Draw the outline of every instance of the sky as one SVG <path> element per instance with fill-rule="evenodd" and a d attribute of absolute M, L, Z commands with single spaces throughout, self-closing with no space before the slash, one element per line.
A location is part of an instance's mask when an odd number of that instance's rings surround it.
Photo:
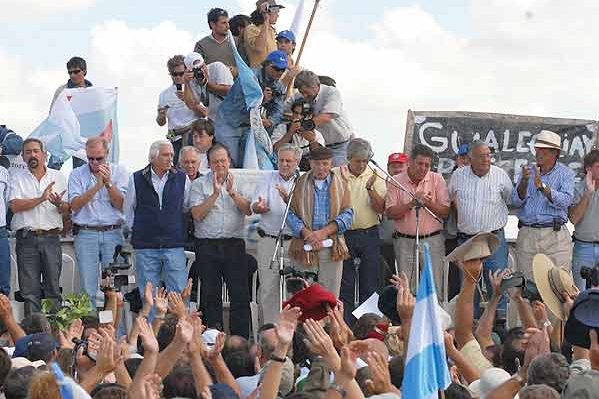
<path fill-rule="evenodd" d="M 367 2 L 356 0 L 321 0 L 302 62 L 302 67 L 336 78 L 350 120 L 358 135 L 372 142 L 377 161 L 384 161 L 389 153 L 402 150 L 407 111 L 475 111 L 590 119 L 596 119 L 595 105 L 598 99 L 599 75 L 594 67 L 599 26 L 594 20 L 599 11 L 599 2 L 592 0 L 561 1 L 555 0 L 379 0 Z M 0 124 L 6 124 L 25 137 L 47 116 L 52 93 L 67 80 L 65 63 L 73 55 L 83 56 L 88 62 L 88 77 L 96 86 L 119 87 L 119 123 L 121 162 L 131 170 L 143 168 L 150 142 L 164 137 L 165 131 L 154 122 L 159 93 L 170 84 L 165 61 L 172 55 L 190 53 L 195 42 L 209 33 L 206 21 L 207 10 L 216 6 L 227 9 L 230 15 L 241 13 L 249 14 L 255 6 L 252 0 L 157 1 L 153 0 L 0 0 Z M 289 29 L 298 0 L 281 0 L 287 8 L 281 11 L 277 30 Z M 314 0 L 306 0 L 306 21 Z"/>

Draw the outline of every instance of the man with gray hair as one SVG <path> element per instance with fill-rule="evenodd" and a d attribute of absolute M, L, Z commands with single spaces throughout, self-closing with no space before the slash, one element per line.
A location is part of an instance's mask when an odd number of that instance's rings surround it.
<path fill-rule="evenodd" d="M 368 165 L 369 161 L 373 156 L 372 148 L 369 142 L 360 138 L 355 138 L 350 141 L 347 147 L 347 155 L 348 165 L 339 167 L 341 174 L 347 179 L 354 216 L 353 222 L 349 230 L 344 234 L 349 251 L 349 258 L 344 261 L 340 294 L 340 298 L 344 303 L 345 320 L 352 324 L 355 319 L 351 314 L 354 309 L 356 279 L 358 279 L 359 295 L 359 303 L 363 303 L 377 289 L 379 280 L 379 268 L 380 248 L 379 227 L 380 215 L 384 214 L 386 192 L 385 179 L 377 175 Z"/>
<path fill-rule="evenodd" d="M 68 181 L 68 196 L 72 212 L 74 244 L 81 285 L 82 290 L 88 294 L 94 308 L 98 291 L 99 267 L 106 268 L 112 261 L 116 246 L 123 244 L 122 227 L 124 223 L 123 205 L 129 178 L 127 170 L 122 166 L 110 163 L 108 158 L 109 150 L 107 141 L 100 137 L 92 137 L 86 141 L 86 154 L 88 163 L 73 170 Z"/>
<path fill-rule="evenodd" d="M 452 208 L 457 214 L 457 237 L 459 246 L 475 235 L 482 232 L 491 232 L 499 238 L 500 245 L 494 253 L 483 262 L 483 272 L 488 298 L 492 296 L 492 286 L 489 276 L 489 272 L 505 269 L 508 263 L 508 247 L 505 237 L 504 228 L 508 220 L 508 206 L 511 202 L 513 186 L 509 177 L 503 169 L 492 164 L 490 147 L 484 142 L 479 140 L 472 143 L 469 151 L 470 165 L 459 168 L 454 171 L 449 181 L 448 188 Z M 505 318 L 505 312 L 507 308 L 507 298 L 504 296 L 499 305 L 499 318 Z M 477 289 L 475 299 L 475 317 L 480 316 L 480 295 Z"/>
<path fill-rule="evenodd" d="M 149 164 L 144 168 L 133 173 L 129 181 L 125 203 L 125 210 L 128 224 L 132 230 L 131 242 L 135 251 L 135 261 L 137 269 L 137 283 L 142 296 L 146 282 L 151 282 L 155 287 L 159 286 L 162 275 L 166 279 L 165 284 L 168 291 L 182 292 L 187 282 L 186 260 L 184 252 L 186 237 L 183 213 L 189 208 L 189 200 L 190 182 L 185 173 L 174 168 L 173 163 L 174 151 L 171 142 L 164 140 L 159 140 L 151 144 L 149 152 Z"/>
<path fill-rule="evenodd" d="M 260 283 L 259 302 L 264 323 L 273 323 L 277 321 L 280 312 L 279 307 L 280 289 L 279 264 L 271 265 L 270 261 L 274 252 L 276 239 L 282 224 L 288 195 L 295 180 L 298 176 L 298 167 L 302 154 L 301 149 L 293 144 L 287 143 L 280 146 L 278 153 L 278 170 L 267 173 L 257 187 L 251 207 L 253 212 L 261 215 L 258 233 L 260 237 L 257 248 L 258 262 L 258 268 Z M 283 232 L 281 244 L 286 255 L 291 237 L 290 229 L 286 226 Z"/>
<path fill-rule="evenodd" d="M 286 104 L 286 111 L 290 111 L 290 108 L 299 97 L 304 99 L 306 103 L 311 105 L 312 120 L 315 126 L 320 132 L 324 138 L 327 147 L 333 151 L 333 166 L 339 166 L 346 163 L 346 153 L 349 140 L 354 137 L 354 133 L 347 116 L 343 108 L 343 104 L 339 90 L 334 87 L 321 84 L 318 76 L 313 72 L 306 70 L 299 73 L 295 79 L 294 87 L 300 92 L 291 97 Z"/>

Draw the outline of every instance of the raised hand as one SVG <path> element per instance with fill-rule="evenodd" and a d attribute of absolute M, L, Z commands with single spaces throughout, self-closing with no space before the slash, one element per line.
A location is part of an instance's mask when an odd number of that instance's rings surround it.
<path fill-rule="evenodd" d="M 154 301 L 156 308 L 156 313 L 159 315 L 163 316 L 167 313 L 168 309 L 168 297 L 166 289 L 162 286 L 157 292 L 155 298 L 154 296 Z"/>
<path fill-rule="evenodd" d="M 181 293 L 181 297 L 183 301 L 185 301 L 191 297 L 192 290 L 193 284 L 193 279 L 191 278 L 189 278 L 186 286 Z"/>
<path fill-rule="evenodd" d="M 503 281 L 503 277 L 508 273 L 511 272 L 507 269 L 503 270 L 499 269 L 494 272 L 490 271 L 489 272 L 489 277 L 492 289 L 493 295 L 494 296 L 498 298 L 502 295 L 501 289 L 501 282 Z"/>
<path fill-rule="evenodd" d="M 151 281 L 148 281 L 145 286 L 144 289 L 144 306 L 148 308 L 148 310 L 151 310 L 154 304 L 153 299 L 154 298 L 153 293 L 153 285 Z"/>
<path fill-rule="evenodd" d="M 539 166 L 536 166 L 536 171 L 534 179 L 534 183 L 536 188 L 538 189 L 542 187 L 541 175 L 541 171 Z"/>
<path fill-rule="evenodd" d="M 6 320 L 8 319 L 13 318 L 12 304 L 11 306 L 10 300 L 6 295 L 2 294 L 0 294 L 0 319 L 2 320 Z"/>
<path fill-rule="evenodd" d="M 266 213 L 270 211 L 270 209 L 267 204 L 265 199 L 261 197 L 260 196 L 254 205 L 253 204 L 253 209 L 254 213 L 261 214 Z"/>
<path fill-rule="evenodd" d="M 589 332 L 590 342 L 589 357 L 591 364 L 592 370 L 599 370 L 599 346 L 598 337 L 597 333 L 595 329 L 590 329 Z"/>
<path fill-rule="evenodd" d="M 193 331 L 193 337 L 189 344 L 189 348 L 191 353 L 200 353 L 203 357 L 208 355 L 207 350 L 204 344 L 202 336 L 204 329 L 201 318 L 196 314 L 190 315 L 190 321 L 192 325 Z"/>
<path fill-rule="evenodd" d="M 99 166 L 99 168 L 98 173 L 101 178 L 104 185 L 109 185 L 111 182 L 111 169 L 109 165 L 104 165 L 104 164 Z"/>
<path fill-rule="evenodd" d="M 186 345 L 190 343 L 193 337 L 193 333 L 194 331 L 192 323 L 182 317 L 177 324 L 176 328 L 175 337 L 174 339 L 179 341 L 181 343 Z"/>
<path fill-rule="evenodd" d="M 289 199 L 289 195 L 285 188 L 278 184 L 277 185 L 276 183 L 275 188 L 284 202 L 287 204 Z"/>
<path fill-rule="evenodd" d="M 311 319 L 309 319 L 304 322 L 304 327 L 307 338 L 304 341 L 308 348 L 314 355 L 321 356 L 329 368 L 335 373 L 341 368 L 341 360 L 335 349 L 332 340 L 319 323 Z"/>
<path fill-rule="evenodd" d="M 590 170 L 587 170 L 585 177 L 585 181 L 587 189 L 591 193 L 595 191 L 596 187 L 596 183 L 594 179 Z"/>
<path fill-rule="evenodd" d="M 522 181 L 526 183 L 530 179 L 531 173 L 531 171 L 529 165 L 523 165 L 522 168 L 521 177 Z"/>
<path fill-rule="evenodd" d="M 144 350 L 144 353 L 153 353 L 157 354 L 159 351 L 159 345 L 151 327 L 148 323 L 146 319 L 142 317 L 138 317 L 135 322 L 136 322 L 139 332 L 139 337 L 141 337 Z"/>
<path fill-rule="evenodd" d="M 49 183 L 47 187 L 44 190 L 40 198 L 43 200 L 41 201 L 45 201 L 50 199 L 50 196 L 53 191 L 53 187 L 55 184 L 54 180 L 53 182 Z"/>
<path fill-rule="evenodd" d="M 396 302 L 396 309 L 402 321 L 407 320 L 411 320 L 414 310 L 416 302 L 416 298 L 411 294 L 410 290 L 403 287 L 399 287 L 397 291 Z"/>
<path fill-rule="evenodd" d="M 374 351 L 369 353 L 366 358 L 371 374 L 371 379 L 366 382 L 366 386 L 369 387 L 370 391 L 376 394 L 382 394 L 390 392 L 397 392 L 397 389 L 392 385 L 387 360 L 380 354 Z"/>
<path fill-rule="evenodd" d="M 98 369 L 107 374 L 115 369 L 118 364 L 121 360 L 120 355 L 120 348 L 116 344 L 113 338 L 106 332 L 101 330 L 102 340 L 97 356 L 96 363 Z"/>
<path fill-rule="evenodd" d="M 223 332 L 218 332 L 220 333 L 216 336 L 215 343 L 211 350 L 206 353 L 207 358 L 211 361 L 215 361 L 221 354 L 222 350 L 223 350 L 226 337 L 226 334 Z"/>
<path fill-rule="evenodd" d="M 229 173 L 226 180 L 226 187 L 225 187 L 227 192 L 230 196 L 234 191 L 234 178 L 233 174 Z"/>
<path fill-rule="evenodd" d="M 216 173 L 213 173 L 213 192 L 216 193 L 220 194 L 222 187 L 222 183 L 220 182 L 219 181 Z"/>
<path fill-rule="evenodd" d="M 343 318 L 343 302 L 338 302 L 337 306 L 333 309 L 328 311 L 327 314 L 329 318 L 330 324 L 330 336 L 334 344 L 335 348 L 340 349 L 349 343 L 353 337 L 353 334 L 350 328 L 348 327 Z"/>
<path fill-rule="evenodd" d="M 79 340 L 83 337 L 82 336 L 84 329 L 83 324 L 81 319 L 75 319 L 69 327 L 65 334 L 66 339 L 70 342 L 72 342 L 72 339 L 75 338 Z"/>
<path fill-rule="evenodd" d="M 299 317 L 301 316 L 301 310 L 297 307 L 291 308 L 289 305 L 283 309 L 279 316 L 279 319 L 276 325 L 275 330 L 277 336 L 280 344 L 285 345 L 289 345 L 292 341 Z"/>
<path fill-rule="evenodd" d="M 341 350 L 340 357 L 340 368 L 336 374 L 336 376 L 340 376 L 348 380 L 353 380 L 356 376 L 357 372 L 357 368 L 356 364 L 357 356 L 348 346 L 344 346 Z"/>
<path fill-rule="evenodd" d="M 185 318 L 188 314 L 184 303 L 180 294 L 176 292 L 169 292 L 168 295 L 169 305 L 172 312 L 174 314 L 180 319 Z"/>

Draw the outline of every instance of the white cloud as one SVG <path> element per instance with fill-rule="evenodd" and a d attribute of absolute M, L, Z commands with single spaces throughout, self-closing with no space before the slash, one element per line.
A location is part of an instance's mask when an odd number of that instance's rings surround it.
<path fill-rule="evenodd" d="M 450 32 L 432 15 L 417 5 L 381 10 L 381 20 L 371 28 L 373 39 L 351 40 L 342 38 L 336 30 L 333 8 L 341 6 L 342 2 L 333 2 L 319 11 L 302 63 L 320 74 L 328 74 L 336 79 L 352 123 L 359 134 L 373 142 L 377 160 L 384 160 L 388 153 L 402 148 L 407 110 L 461 110 L 588 118 L 594 118 L 598 101 L 599 75 L 596 71 L 595 40 L 599 35 L 599 26 L 593 23 L 599 4 L 592 0 L 567 3 L 549 0 L 473 0 L 469 10 L 474 32 L 467 37 Z M 181 30 L 172 22 L 165 22 L 148 29 L 133 28 L 124 21 L 108 21 L 92 29 L 89 55 L 90 79 L 97 85 L 120 87 L 119 106 L 122 160 L 131 169 L 141 167 L 145 161 L 149 142 L 164 135 L 164 130 L 154 123 L 157 96 L 169 83 L 165 65 L 167 59 L 175 53 L 187 53 L 201 34 Z M 25 60 L 10 58 L 0 50 L 0 70 L 4 71 L 0 85 L 0 109 L 10 116 L 8 123 L 25 132 L 29 131 L 45 116 L 52 92 L 66 77 L 63 70 L 36 70 L 23 81 L 21 72 L 30 64 Z M 282 14 L 278 27 L 283 30 L 290 25 L 294 10 L 291 4 Z M 252 11 L 255 1 L 237 0 L 245 12 Z"/>
<path fill-rule="evenodd" d="M 72 12 L 88 8 L 95 4 L 97 0 L 46 0 L 42 1 L 36 0 L 0 0 L 0 22 L 20 20 L 25 19 L 29 21 Z"/>

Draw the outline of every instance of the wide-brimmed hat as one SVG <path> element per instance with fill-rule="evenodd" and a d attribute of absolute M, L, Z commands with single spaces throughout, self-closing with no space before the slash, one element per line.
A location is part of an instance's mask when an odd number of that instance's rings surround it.
<path fill-rule="evenodd" d="M 554 132 L 547 130 L 542 130 L 536 137 L 534 147 L 539 148 L 545 148 L 556 149 L 561 150 L 561 139 L 560 135 Z"/>
<path fill-rule="evenodd" d="M 455 249 L 448 255 L 445 257 L 448 262 L 455 261 L 461 262 L 489 257 L 496 251 L 500 244 L 499 240 L 493 233 L 487 232 L 479 233 L 469 239 Z"/>
<path fill-rule="evenodd" d="M 568 343 L 585 348 L 590 348 L 590 343 L 589 330 L 593 328 L 599 331 L 599 289 L 590 289 L 579 294 L 574 303 L 565 326 L 565 337 Z"/>
<path fill-rule="evenodd" d="M 543 254 L 537 254 L 533 259 L 533 273 L 534 281 L 544 303 L 555 316 L 560 320 L 564 320 L 565 316 L 562 304 L 564 295 L 576 295 L 578 291 L 572 277 L 570 270 L 565 267 L 555 266 L 549 257 Z"/>
<path fill-rule="evenodd" d="M 480 379 L 473 382 L 467 388 L 477 397 L 483 399 L 489 394 L 496 388 L 511 378 L 510 374 L 506 371 L 500 368 L 490 368 L 481 373 Z"/>
<path fill-rule="evenodd" d="M 299 307 L 302 313 L 300 321 L 308 320 L 306 319 L 320 320 L 327 316 L 328 311 L 327 306 L 331 309 L 335 308 L 337 304 L 337 299 L 334 294 L 328 291 L 319 284 L 312 284 L 312 285 L 294 294 L 290 299 L 283 303 L 283 307 L 289 305 L 293 307 Z"/>

